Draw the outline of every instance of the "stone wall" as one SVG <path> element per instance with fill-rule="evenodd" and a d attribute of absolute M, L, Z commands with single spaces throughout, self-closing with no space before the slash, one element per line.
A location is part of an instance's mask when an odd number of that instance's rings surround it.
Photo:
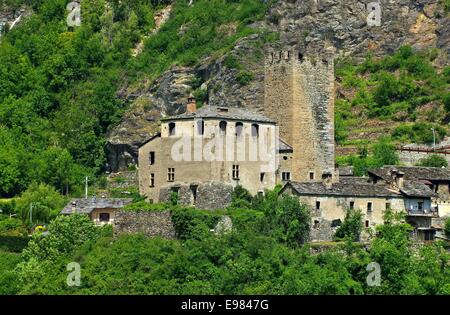
<path fill-rule="evenodd" d="M 427 157 L 431 155 L 431 154 L 424 152 L 417 152 L 401 151 L 397 151 L 399 156 L 400 162 L 407 166 L 413 166 L 417 164 L 420 160 Z M 438 155 L 446 159 L 450 166 L 450 155 L 440 154 Z"/>
<path fill-rule="evenodd" d="M 159 202 L 168 202 L 172 191 L 177 190 L 178 192 L 178 204 L 186 206 L 197 206 L 195 208 L 211 210 L 225 208 L 231 204 L 232 198 L 233 187 L 232 185 L 219 182 L 209 182 L 205 183 L 199 183 L 197 186 L 197 195 L 194 202 L 193 190 L 189 184 L 178 184 L 162 187 L 161 187 L 159 195 Z"/>
<path fill-rule="evenodd" d="M 155 212 L 143 211 L 138 212 L 124 211 L 117 211 L 115 216 L 114 231 L 114 237 L 121 234 L 142 233 L 149 237 L 153 237 L 158 236 L 171 239 L 175 237 L 175 230 L 171 218 L 170 211 Z"/>

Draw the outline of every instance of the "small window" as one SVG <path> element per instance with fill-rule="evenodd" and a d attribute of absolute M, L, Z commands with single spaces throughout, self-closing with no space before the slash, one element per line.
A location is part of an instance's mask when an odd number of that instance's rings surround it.
<path fill-rule="evenodd" d="M 152 150 L 149 154 L 149 161 L 150 165 L 156 164 L 155 163 L 155 152 L 153 151 Z"/>
<path fill-rule="evenodd" d="M 321 207 L 320 201 L 316 201 L 316 210 L 320 210 L 320 205 Z"/>
<path fill-rule="evenodd" d="M 169 136 L 174 136 L 175 134 L 175 126 L 176 126 L 174 122 L 170 122 L 172 123 L 169 123 Z"/>
<path fill-rule="evenodd" d="M 423 204 L 425 203 L 421 202 L 418 202 L 418 210 L 421 211 L 423 210 Z"/>
<path fill-rule="evenodd" d="M 193 201 L 193 205 L 195 205 L 197 200 L 197 194 L 198 186 L 194 185 L 193 184 L 190 188 L 192 193 L 193 200 L 191 201 Z"/>
<path fill-rule="evenodd" d="M 283 156 L 283 160 L 287 160 L 289 158 L 287 156 Z"/>
<path fill-rule="evenodd" d="M 314 223 L 313 228 L 318 229 L 320 227 L 320 223 L 319 220 L 314 220 Z"/>
<path fill-rule="evenodd" d="M 239 165 L 233 165 L 232 168 L 232 178 L 236 180 L 239 180 Z"/>
<path fill-rule="evenodd" d="M 386 210 L 390 210 L 391 208 L 391 204 L 392 203 L 388 202 L 386 204 Z"/>
<path fill-rule="evenodd" d="M 155 187 L 155 175 L 156 174 L 152 173 L 150 175 L 150 187 Z"/>
<path fill-rule="evenodd" d="M 282 172 L 282 181 L 289 181 L 290 179 L 290 172 Z"/>
<path fill-rule="evenodd" d="M 219 124 L 220 134 L 225 135 L 226 135 L 227 123 L 226 121 L 220 121 Z"/>
<path fill-rule="evenodd" d="M 367 205 L 367 212 L 371 212 L 372 210 L 372 202 L 368 202 Z"/>
<path fill-rule="evenodd" d="M 169 182 L 173 182 L 175 179 L 175 169 L 173 168 L 168 168 L 168 180 Z"/>
<path fill-rule="evenodd" d="M 253 137 L 258 137 L 259 133 L 259 125 L 257 124 L 252 124 L 251 129 L 252 138 Z"/>
<path fill-rule="evenodd" d="M 365 222 L 365 226 L 367 229 L 370 225 L 370 224 L 369 220 L 366 220 Z"/>
<path fill-rule="evenodd" d="M 109 222 L 110 220 L 110 214 L 108 213 L 100 213 L 99 217 L 99 221 L 102 222 Z"/>
<path fill-rule="evenodd" d="M 204 121 L 202 120 L 197 120 L 197 131 L 198 135 L 204 135 Z"/>
<path fill-rule="evenodd" d="M 239 137 L 242 135 L 243 129 L 243 123 L 239 122 L 237 122 L 235 126 L 236 130 L 236 136 Z"/>
<path fill-rule="evenodd" d="M 309 172 L 309 176 L 310 180 L 314 180 L 314 172 Z"/>
<path fill-rule="evenodd" d="M 263 183 L 264 182 L 265 174 L 263 171 L 261 174 L 260 172 L 260 182 Z"/>
<path fill-rule="evenodd" d="M 302 62 L 303 62 L 304 58 L 303 54 L 299 52 L 298 55 L 298 60 Z"/>
<path fill-rule="evenodd" d="M 337 227 L 341 225 L 342 223 L 343 222 L 339 219 L 334 219 L 336 220 L 332 220 L 331 225 L 331 227 Z"/>
<path fill-rule="evenodd" d="M 153 199 L 149 199 L 149 203 L 152 204 L 154 203 L 154 200 Z"/>
<path fill-rule="evenodd" d="M 350 210 L 354 210 L 354 206 L 355 202 L 354 201 L 350 201 L 349 206 Z"/>

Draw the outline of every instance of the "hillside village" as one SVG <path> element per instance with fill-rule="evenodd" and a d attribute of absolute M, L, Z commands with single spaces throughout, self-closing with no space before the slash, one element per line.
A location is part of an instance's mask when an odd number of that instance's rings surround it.
<path fill-rule="evenodd" d="M 450 287 L 450 0 L 337 1 L 333 0 L 93 0 L 0 0 L 0 295 L 364 295 L 449 295 Z"/>

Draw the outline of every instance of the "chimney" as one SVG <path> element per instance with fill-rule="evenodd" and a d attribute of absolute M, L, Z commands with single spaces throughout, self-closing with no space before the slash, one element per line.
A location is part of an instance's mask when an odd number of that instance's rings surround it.
<path fill-rule="evenodd" d="M 322 176 L 322 181 L 323 183 L 326 187 L 326 189 L 331 189 L 332 187 L 332 174 L 330 173 L 323 173 Z"/>
<path fill-rule="evenodd" d="M 190 94 L 188 98 L 188 101 L 186 107 L 186 112 L 189 113 L 195 113 L 196 111 L 196 105 L 195 96 L 194 98 L 193 94 Z"/>
<path fill-rule="evenodd" d="M 399 171 L 396 174 L 395 181 L 398 188 L 400 189 L 404 187 L 404 173 Z"/>

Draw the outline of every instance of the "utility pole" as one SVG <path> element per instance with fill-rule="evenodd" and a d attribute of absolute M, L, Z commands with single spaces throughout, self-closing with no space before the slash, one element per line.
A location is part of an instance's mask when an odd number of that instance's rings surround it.
<path fill-rule="evenodd" d="M 86 176 L 85 181 L 85 199 L 89 198 L 88 197 L 88 176 Z"/>
<path fill-rule="evenodd" d="M 436 143 L 435 130 L 436 129 L 432 128 L 431 129 L 433 133 L 433 151 L 435 151 L 436 147 Z"/>
<path fill-rule="evenodd" d="M 32 215 L 33 207 L 33 203 L 30 203 L 30 225 L 32 225 Z"/>

